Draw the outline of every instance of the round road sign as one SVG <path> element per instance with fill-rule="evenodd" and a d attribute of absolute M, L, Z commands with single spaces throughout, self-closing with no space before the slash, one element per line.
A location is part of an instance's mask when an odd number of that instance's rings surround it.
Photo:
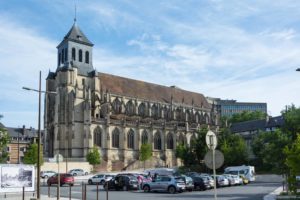
<path fill-rule="evenodd" d="M 218 150 L 215 150 L 215 168 L 217 169 L 221 167 L 223 165 L 224 161 L 224 157 L 222 152 Z M 213 169 L 213 151 L 211 150 L 207 152 L 205 156 L 204 161 L 206 165 L 208 168 Z"/>

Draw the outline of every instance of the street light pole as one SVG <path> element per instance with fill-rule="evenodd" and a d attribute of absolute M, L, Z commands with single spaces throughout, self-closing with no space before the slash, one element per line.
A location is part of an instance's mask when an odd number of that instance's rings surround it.
<path fill-rule="evenodd" d="M 41 142 L 41 93 L 45 93 L 45 94 L 49 93 L 52 94 L 56 94 L 56 92 L 50 92 L 52 91 L 46 92 L 48 91 L 42 91 L 41 88 L 41 70 L 39 73 L 39 88 L 38 90 L 29 88 L 27 87 L 22 87 L 22 89 L 27 90 L 34 91 L 39 93 L 38 118 L 38 140 L 37 138 L 38 146 L 37 165 L 37 199 L 39 200 L 40 198 L 40 165 L 41 161 L 40 154 L 41 148 L 40 150 Z"/>
<path fill-rule="evenodd" d="M 38 90 L 39 96 L 39 100 L 38 117 L 38 152 L 37 169 L 37 199 L 39 200 L 40 198 L 40 163 L 41 163 L 40 159 L 40 155 L 41 135 L 41 131 L 40 127 L 41 123 L 41 72 L 40 70 L 39 77 L 39 92 Z"/>

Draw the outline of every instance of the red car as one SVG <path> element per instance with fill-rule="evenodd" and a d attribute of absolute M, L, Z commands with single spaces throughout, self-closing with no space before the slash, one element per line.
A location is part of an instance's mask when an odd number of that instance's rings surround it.
<path fill-rule="evenodd" d="M 60 176 L 60 186 L 65 185 L 63 184 L 68 184 L 72 186 L 74 185 L 74 177 L 70 174 L 65 173 L 61 173 Z M 56 175 L 51 176 L 47 181 L 48 186 L 51 186 L 53 184 L 58 184 L 58 174 L 54 174 Z"/>

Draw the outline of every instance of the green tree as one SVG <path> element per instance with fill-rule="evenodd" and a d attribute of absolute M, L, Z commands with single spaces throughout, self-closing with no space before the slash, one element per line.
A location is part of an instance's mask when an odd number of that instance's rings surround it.
<path fill-rule="evenodd" d="M 7 145 L 9 142 L 9 137 L 7 132 L 6 129 L 2 128 L 0 128 L 0 163 L 2 163 L 6 162 L 8 155 L 7 150 L 6 152 Z"/>
<path fill-rule="evenodd" d="M 150 159 L 152 156 L 152 152 L 151 145 L 148 143 L 144 144 L 142 144 L 141 147 L 140 152 L 140 156 L 139 160 L 143 162 L 144 164 L 144 170 L 145 168 L 145 164 L 146 160 Z"/>
<path fill-rule="evenodd" d="M 38 157 L 37 159 L 38 151 L 38 144 L 36 143 L 32 143 L 34 144 L 30 144 L 24 155 L 24 159 L 23 163 L 26 164 L 37 164 Z M 43 165 L 44 159 L 43 161 L 43 157 L 42 146 L 40 146 L 41 151 L 40 152 L 39 157 L 40 155 L 40 166 Z"/>
<path fill-rule="evenodd" d="M 286 146 L 284 150 L 284 154 L 286 155 L 285 165 L 286 164 L 289 170 L 288 173 L 288 179 L 289 187 L 290 191 L 296 194 L 297 190 L 296 183 L 296 175 L 299 175 L 300 173 L 300 164 L 299 166 L 300 160 L 300 133 L 299 133 L 296 140 L 291 146 L 291 147 Z"/>
<path fill-rule="evenodd" d="M 283 133 L 280 129 L 278 129 L 273 132 L 260 132 L 254 139 L 252 143 L 252 146 L 253 152 L 256 157 L 256 163 L 260 165 L 256 166 L 261 170 L 265 171 L 269 171 L 277 173 L 284 173 L 285 169 L 285 155 L 283 151 L 285 147 L 290 141 L 287 136 L 287 135 Z"/>
<path fill-rule="evenodd" d="M 243 111 L 242 113 L 238 113 L 234 114 L 229 118 L 229 122 L 232 123 L 242 122 L 245 121 L 256 120 L 265 119 L 267 115 L 267 114 L 260 111 Z"/>
<path fill-rule="evenodd" d="M 297 136 L 300 132 L 300 108 L 297 108 L 293 105 L 289 106 L 287 106 L 286 110 L 282 111 L 282 113 L 284 120 L 284 126 L 282 127 L 282 131 L 286 134 L 287 134 L 289 138 L 293 141 L 297 140 Z"/>
<path fill-rule="evenodd" d="M 248 163 L 248 155 L 247 148 L 246 144 L 244 140 L 241 136 L 237 135 L 229 134 L 227 131 L 219 140 L 219 146 L 218 148 L 223 152 L 224 156 L 224 167 L 229 166 L 240 165 Z"/>
<path fill-rule="evenodd" d="M 9 142 L 9 138 L 7 130 L 4 127 L 0 122 L 0 163 L 2 163 L 6 162 L 8 155 L 7 150 L 6 152 L 7 146 L 7 145 Z M 0 120 L 3 116 L 4 115 L 0 115 Z"/>
<path fill-rule="evenodd" d="M 97 147 L 95 145 L 88 153 L 86 156 L 86 158 L 89 163 L 89 164 L 93 165 L 94 170 L 95 169 L 95 165 L 100 164 L 101 162 L 101 158 L 100 153 Z"/>

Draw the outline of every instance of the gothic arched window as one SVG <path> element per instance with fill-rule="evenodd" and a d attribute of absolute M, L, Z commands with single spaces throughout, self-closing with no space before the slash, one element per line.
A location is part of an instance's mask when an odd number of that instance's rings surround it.
<path fill-rule="evenodd" d="M 119 129 L 115 128 L 112 134 L 112 147 L 117 148 L 119 148 L 119 138 L 120 134 Z"/>
<path fill-rule="evenodd" d="M 156 132 L 155 136 L 154 137 L 154 149 L 159 150 L 161 150 L 161 137 L 159 132 Z"/>
<path fill-rule="evenodd" d="M 128 101 L 125 107 L 126 113 L 128 115 L 134 115 L 135 111 L 134 113 L 134 106 L 132 102 L 133 101 Z"/>
<path fill-rule="evenodd" d="M 168 119 L 169 115 L 169 113 L 167 112 L 169 112 L 167 107 L 165 106 L 163 109 L 164 114 L 163 112 L 164 119 Z"/>
<path fill-rule="evenodd" d="M 172 133 L 168 133 L 167 138 L 167 149 L 173 149 L 174 148 L 173 137 Z"/>
<path fill-rule="evenodd" d="M 142 134 L 142 144 L 144 144 L 148 143 L 148 134 L 146 130 L 144 130 Z"/>
<path fill-rule="evenodd" d="M 131 129 L 130 129 L 127 136 L 127 147 L 133 149 L 134 147 L 134 131 Z"/>
<path fill-rule="evenodd" d="M 185 144 L 184 140 L 184 136 L 181 134 L 180 133 L 178 140 L 178 145 L 184 145 Z"/>
<path fill-rule="evenodd" d="M 116 114 L 120 114 L 122 111 L 122 105 L 121 101 L 117 98 L 113 101 L 112 105 L 113 113 Z"/>
<path fill-rule="evenodd" d="M 80 48 L 79 53 L 79 62 L 82 62 L 82 50 Z"/>
<path fill-rule="evenodd" d="M 102 132 L 100 127 L 97 127 L 94 131 L 94 145 L 101 147 L 102 145 Z"/>
<path fill-rule="evenodd" d="M 75 48 L 72 48 L 72 60 L 76 60 L 76 52 Z"/>
<path fill-rule="evenodd" d="M 158 119 L 159 117 L 159 109 L 158 105 L 154 104 L 151 108 L 151 115 L 154 119 Z"/>
<path fill-rule="evenodd" d="M 89 52 L 87 50 L 85 53 L 85 63 L 89 64 Z"/>
<path fill-rule="evenodd" d="M 141 103 L 138 108 L 138 114 L 143 117 L 147 116 L 146 115 L 146 105 L 143 103 Z"/>
<path fill-rule="evenodd" d="M 176 110 L 176 120 L 181 120 L 181 110 L 182 109 L 178 108 Z"/>
<path fill-rule="evenodd" d="M 210 120 L 209 115 L 206 113 L 204 116 L 205 123 L 208 124 L 209 124 Z"/>
<path fill-rule="evenodd" d="M 190 139 L 190 144 L 195 143 L 196 139 L 196 138 L 195 134 L 193 134 Z"/>
<path fill-rule="evenodd" d="M 198 111 L 195 115 L 195 117 L 196 123 L 200 123 L 201 121 L 201 117 Z"/>

